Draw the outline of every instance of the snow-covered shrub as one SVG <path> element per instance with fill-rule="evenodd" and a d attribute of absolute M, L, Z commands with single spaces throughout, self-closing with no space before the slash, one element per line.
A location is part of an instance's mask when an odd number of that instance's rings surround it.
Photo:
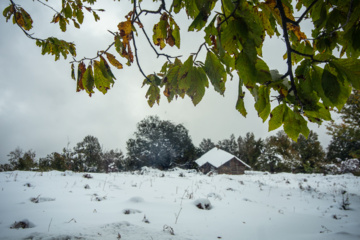
<path fill-rule="evenodd" d="M 326 172 L 330 174 L 339 174 L 341 172 L 341 168 L 337 165 L 333 163 L 329 164 L 326 164 L 323 166 Z"/>
<path fill-rule="evenodd" d="M 355 175 L 360 175 L 360 161 L 357 159 L 352 159 L 342 160 L 338 158 L 338 160 L 337 158 L 338 163 L 333 163 L 324 165 L 324 168 L 328 173 L 333 174 L 337 174 L 352 173 Z"/>
<path fill-rule="evenodd" d="M 163 230 L 164 232 L 168 232 L 172 235 L 175 235 L 173 228 L 167 225 L 164 225 Z"/>
<path fill-rule="evenodd" d="M 27 228 L 31 228 L 35 227 L 35 224 L 34 224 L 28 220 L 26 219 L 23 220 L 18 222 L 16 222 L 10 226 L 10 229 L 17 229 L 21 228 L 23 229 Z"/>
<path fill-rule="evenodd" d="M 348 160 L 341 161 L 340 165 L 341 171 L 341 173 L 360 173 L 360 161 L 357 159 L 346 159 Z"/>
<path fill-rule="evenodd" d="M 30 198 L 30 201 L 34 203 L 37 203 L 51 201 L 55 201 L 55 198 L 40 197 L 40 194 L 39 196 L 35 198 L 35 197 Z"/>
<path fill-rule="evenodd" d="M 83 174 L 83 177 L 89 179 L 93 178 L 93 176 L 89 174 Z"/>
<path fill-rule="evenodd" d="M 127 214 L 132 214 L 141 213 L 141 211 L 136 209 L 124 209 L 123 212 L 124 214 L 129 215 Z"/>
<path fill-rule="evenodd" d="M 92 202 L 94 200 L 99 202 L 107 199 L 107 197 L 105 196 L 102 197 L 98 196 L 95 192 L 95 195 L 94 193 L 91 199 Z"/>
<path fill-rule="evenodd" d="M 194 201 L 194 205 L 200 209 L 206 210 L 210 210 L 212 207 L 211 202 L 207 199 L 203 198 L 199 198 L 201 199 L 196 199 L 198 200 Z"/>

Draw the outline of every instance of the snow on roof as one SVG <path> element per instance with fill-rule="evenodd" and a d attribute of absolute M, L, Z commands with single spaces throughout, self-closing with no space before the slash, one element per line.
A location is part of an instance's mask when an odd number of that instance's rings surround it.
<path fill-rule="evenodd" d="M 217 168 L 224 164 L 233 158 L 237 159 L 239 161 L 246 166 L 246 167 L 251 168 L 250 166 L 245 163 L 235 156 L 227 152 L 216 147 L 213 148 L 199 158 L 195 162 L 200 166 L 204 165 L 207 161 L 209 163 L 212 165 Z"/>

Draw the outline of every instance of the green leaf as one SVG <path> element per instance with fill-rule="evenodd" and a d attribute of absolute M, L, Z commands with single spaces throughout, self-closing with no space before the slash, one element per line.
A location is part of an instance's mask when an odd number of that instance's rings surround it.
<path fill-rule="evenodd" d="M 271 73 L 270 75 L 270 70 L 268 66 L 262 59 L 258 58 L 256 62 L 255 69 L 256 67 L 257 72 L 257 76 L 256 78 L 258 83 L 262 83 L 260 84 L 266 83 L 270 83 L 272 80 Z"/>
<path fill-rule="evenodd" d="M 110 89 L 110 86 L 112 78 L 109 76 L 102 61 L 100 59 L 100 62 L 96 60 L 94 62 L 94 77 L 95 85 L 98 90 L 104 94 L 106 94 L 108 89 Z"/>
<path fill-rule="evenodd" d="M 73 23 L 76 28 L 80 29 L 80 25 L 77 23 L 75 19 L 73 19 Z"/>
<path fill-rule="evenodd" d="M 195 30 L 200 31 L 206 24 L 208 17 L 208 15 L 207 14 L 203 12 L 199 12 L 199 13 L 191 24 L 188 29 L 188 31 L 193 31 Z"/>
<path fill-rule="evenodd" d="M 64 14 L 66 18 L 71 18 L 72 16 L 72 10 L 69 3 L 68 2 L 64 10 Z"/>
<path fill-rule="evenodd" d="M 324 108 L 326 107 L 321 103 L 317 103 L 318 109 L 319 110 L 313 111 L 304 110 L 304 116 L 308 117 L 311 121 L 316 122 L 320 124 L 322 121 L 323 120 L 328 121 L 332 120 L 330 112 L 328 108 Z"/>
<path fill-rule="evenodd" d="M 173 37 L 175 41 L 175 45 L 179 50 L 180 48 L 180 29 L 178 25 L 176 23 L 172 17 L 170 17 L 170 28 L 172 29 L 171 34 L 172 32 L 172 37 Z"/>
<path fill-rule="evenodd" d="M 358 59 L 353 59 L 349 58 L 347 59 L 337 59 L 330 62 L 330 66 L 334 67 L 337 72 L 340 79 L 346 80 L 350 82 L 354 88 L 359 89 L 360 89 L 360 60 Z"/>
<path fill-rule="evenodd" d="M 197 105 L 201 100 L 204 95 L 205 91 L 205 87 L 208 87 L 208 82 L 205 71 L 204 71 L 202 67 L 194 67 L 193 64 L 193 56 L 191 55 L 184 63 L 180 68 L 179 71 L 178 76 L 179 80 L 178 85 L 180 91 L 185 91 L 188 96 L 192 99 L 194 105 Z"/>
<path fill-rule="evenodd" d="M 189 77 L 193 77 L 191 80 L 190 88 L 187 90 L 186 94 L 191 98 L 194 105 L 196 106 L 202 99 L 205 93 L 205 87 L 208 87 L 208 80 L 205 72 L 203 68 L 201 67 L 193 67 L 192 72 L 194 73 L 189 75 Z"/>
<path fill-rule="evenodd" d="M 190 88 L 191 80 L 194 77 L 190 75 L 194 74 L 193 73 L 192 69 L 193 67 L 193 56 L 191 55 L 184 63 L 179 70 L 178 76 L 179 80 L 179 85 L 178 83 L 179 89 L 186 91 L 185 92 Z"/>
<path fill-rule="evenodd" d="M 225 90 L 225 85 L 227 78 L 227 74 L 224 68 L 224 67 L 217 56 L 213 53 L 209 51 L 208 50 L 207 54 L 204 67 L 205 71 L 216 91 L 223 95 Z"/>
<path fill-rule="evenodd" d="M 105 76 L 109 79 L 110 83 L 112 83 L 113 84 L 115 79 L 116 79 L 111 70 L 111 69 L 109 65 L 103 56 L 100 56 L 100 66 L 104 76 Z"/>
<path fill-rule="evenodd" d="M 60 16 L 59 25 L 61 30 L 64 32 L 66 31 L 66 22 L 64 18 L 65 17 Z"/>
<path fill-rule="evenodd" d="M 94 77 L 91 64 L 89 65 L 84 74 L 82 79 L 82 83 L 84 87 L 84 88 L 91 98 L 92 93 L 94 93 L 93 89 L 94 87 Z"/>
<path fill-rule="evenodd" d="M 179 13 L 182 8 L 182 0 L 173 0 L 172 7 L 174 8 L 174 12 L 177 13 Z"/>
<path fill-rule="evenodd" d="M 93 14 L 95 21 L 101 20 L 100 19 L 100 18 L 96 12 L 94 11 L 93 10 Z"/>
<path fill-rule="evenodd" d="M 160 88 L 157 86 L 153 84 L 150 85 L 145 97 L 148 98 L 148 103 L 150 107 L 154 107 L 153 106 L 155 102 L 158 104 L 159 104 L 160 98 Z M 150 78 L 151 78 L 151 76 L 147 76 Z"/>
<path fill-rule="evenodd" d="M 83 23 L 84 15 L 83 11 L 79 8 L 76 12 L 76 17 L 79 23 L 82 24 Z"/>
<path fill-rule="evenodd" d="M 244 103 L 245 91 L 244 93 L 242 89 L 243 83 L 241 79 L 239 81 L 238 98 L 236 105 L 236 109 L 245 117 L 246 117 L 247 113 Z"/>
<path fill-rule="evenodd" d="M 260 86 L 258 90 L 258 94 L 256 99 L 255 108 L 257 110 L 259 117 L 260 117 L 264 120 L 262 121 L 265 122 L 268 117 L 270 113 L 271 108 L 269 96 L 270 92 L 270 88 L 265 86 Z"/>
<path fill-rule="evenodd" d="M 346 81 L 342 82 L 340 82 L 335 74 L 329 66 L 327 63 L 323 72 L 321 82 L 322 80 L 322 87 L 324 91 L 325 96 L 329 99 L 330 102 L 340 110 L 346 102 L 351 93 L 351 88 L 350 84 Z"/>
<path fill-rule="evenodd" d="M 280 104 L 271 111 L 269 123 L 269 131 L 272 131 L 278 128 L 283 124 L 284 120 L 284 115 L 286 108 L 286 104 Z"/>
<path fill-rule="evenodd" d="M 159 23 L 154 25 L 153 32 L 153 43 L 158 46 L 160 46 L 160 49 L 162 49 L 166 46 L 165 39 L 167 39 L 168 28 L 169 26 L 167 20 L 168 20 L 168 16 L 165 12 L 160 18 L 160 19 Z"/>
<path fill-rule="evenodd" d="M 306 120 L 303 118 L 299 112 L 295 112 L 286 106 L 285 109 L 286 107 L 284 114 L 284 130 L 287 135 L 294 141 L 297 141 L 298 137 L 300 133 L 306 137 L 309 135 L 309 129 L 308 129 Z"/>
<path fill-rule="evenodd" d="M 236 66 L 235 66 L 238 72 L 239 77 L 244 81 L 244 85 L 248 88 L 252 88 L 255 86 L 257 78 L 256 80 L 256 77 L 257 73 L 256 69 L 255 64 L 252 63 L 249 58 L 248 55 L 243 52 L 241 52 L 237 58 L 236 61 Z"/>
<path fill-rule="evenodd" d="M 164 95 L 165 95 L 170 103 L 173 99 L 175 95 L 176 97 L 180 94 L 180 97 L 184 98 L 185 94 L 185 90 L 180 90 L 178 85 L 179 81 L 179 71 L 182 64 L 180 60 L 176 58 L 175 63 L 170 65 L 168 70 L 165 76 L 164 77 L 163 82 L 165 85 Z"/>

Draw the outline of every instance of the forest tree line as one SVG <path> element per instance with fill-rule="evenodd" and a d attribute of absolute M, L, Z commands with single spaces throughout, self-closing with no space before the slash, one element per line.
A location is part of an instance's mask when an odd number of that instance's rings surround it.
<path fill-rule="evenodd" d="M 307 139 L 301 134 L 296 142 L 292 140 L 282 131 L 264 139 L 258 138 L 251 132 L 236 138 L 233 133 L 229 138 L 215 142 L 211 139 L 203 139 L 197 148 L 193 143 L 187 129 L 181 124 L 176 124 L 170 121 L 162 120 L 156 116 L 149 116 L 138 123 L 134 138 L 129 139 L 126 143 L 126 155 L 120 150 L 104 150 L 96 137 L 91 135 L 87 136 L 73 148 L 65 147 L 61 153 L 54 152 L 36 161 L 36 153 L 32 150 L 24 151 L 19 147 L 9 153 L 8 158 L 9 163 L 0 165 L 0 170 L 4 171 L 15 170 L 37 170 L 41 171 L 54 170 L 63 171 L 67 170 L 84 172 L 103 172 L 130 171 L 139 169 L 144 166 L 152 167 L 164 170 L 175 167 L 190 169 L 196 168 L 195 160 L 211 149 L 216 146 L 234 155 L 252 167 L 252 170 L 275 172 L 315 173 L 339 173 L 348 172 L 359 173 L 360 141 L 360 91 L 354 90 L 346 105 L 339 113 L 342 120 L 340 124 L 332 122 L 327 127 L 332 139 L 326 150 L 322 147 L 315 132 L 311 131 Z"/>

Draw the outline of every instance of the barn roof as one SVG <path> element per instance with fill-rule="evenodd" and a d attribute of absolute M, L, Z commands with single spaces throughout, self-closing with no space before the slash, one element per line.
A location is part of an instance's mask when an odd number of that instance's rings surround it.
<path fill-rule="evenodd" d="M 239 161 L 246 166 L 246 167 L 251 168 L 250 166 L 245 163 L 235 156 L 227 152 L 216 147 L 214 147 L 214 148 L 210 150 L 195 161 L 199 166 L 201 166 L 208 162 L 209 163 L 215 167 L 217 168 L 224 164 L 233 158 L 234 158 Z"/>

